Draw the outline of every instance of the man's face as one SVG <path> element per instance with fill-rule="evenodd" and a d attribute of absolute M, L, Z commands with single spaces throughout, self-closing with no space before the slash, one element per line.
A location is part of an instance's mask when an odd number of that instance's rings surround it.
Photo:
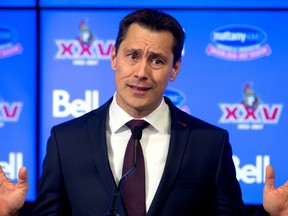
<path fill-rule="evenodd" d="M 111 57 L 111 66 L 114 71 L 115 69 L 115 79 L 117 92 L 116 95 L 116 100 L 118 105 L 132 116 L 136 118 L 140 118 L 147 115 L 157 108 L 160 104 L 165 90 L 169 81 L 174 81 L 180 68 L 180 59 L 173 67 L 173 60 L 174 56 L 172 51 L 173 39 L 173 35 L 169 32 L 166 31 L 156 32 L 140 27 L 139 25 L 134 23 L 129 28 L 126 37 L 122 42 L 119 47 L 117 55 L 114 47 Z"/>

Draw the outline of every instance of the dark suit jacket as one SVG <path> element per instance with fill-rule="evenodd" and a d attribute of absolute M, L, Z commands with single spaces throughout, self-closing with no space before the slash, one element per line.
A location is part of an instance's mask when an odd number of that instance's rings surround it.
<path fill-rule="evenodd" d="M 228 133 L 224 130 L 204 122 L 189 115 L 175 107 L 168 98 L 164 98 L 171 111 L 171 136 L 167 160 L 162 178 L 152 203 L 148 211 L 147 216 L 181 216 L 190 215 L 201 216 L 218 215 L 241 216 L 247 214 L 241 196 L 241 191 L 235 173 L 235 169 L 233 164 L 231 147 L 228 140 Z M 109 166 L 106 142 L 106 119 L 111 100 L 96 110 L 95 110 L 78 118 L 54 127 L 48 142 L 46 155 L 43 165 L 43 172 L 40 180 L 38 197 L 35 202 L 34 215 L 52 215 L 103 216 L 108 212 L 112 197 L 116 188 L 116 184 Z M 119 215 L 124 216 L 128 215 L 120 200 Z"/>

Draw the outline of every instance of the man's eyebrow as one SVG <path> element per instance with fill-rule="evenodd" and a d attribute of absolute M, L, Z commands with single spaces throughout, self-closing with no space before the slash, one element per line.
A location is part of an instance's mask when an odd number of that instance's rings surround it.
<path fill-rule="evenodd" d="M 158 52 L 150 51 L 148 52 L 148 56 L 159 57 L 163 59 L 167 59 L 167 56 L 162 53 Z M 123 48 L 124 52 L 128 53 L 131 52 L 141 54 L 143 54 L 143 50 L 142 49 L 132 48 L 124 48 L 124 50 Z"/>
<path fill-rule="evenodd" d="M 142 49 L 128 48 L 124 48 L 124 52 L 133 52 L 142 53 L 143 52 Z"/>
<path fill-rule="evenodd" d="M 159 57 L 163 59 L 167 59 L 167 56 L 161 53 L 155 52 L 149 52 L 150 57 L 151 56 L 154 56 Z"/>

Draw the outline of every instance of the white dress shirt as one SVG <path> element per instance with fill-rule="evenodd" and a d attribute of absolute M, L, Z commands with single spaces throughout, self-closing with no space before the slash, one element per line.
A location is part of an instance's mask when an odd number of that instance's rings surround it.
<path fill-rule="evenodd" d="M 171 123 L 169 107 L 162 98 L 162 101 L 158 108 L 142 119 L 148 122 L 150 125 L 143 130 L 141 142 L 145 163 L 145 174 L 146 196 L 146 211 L 148 211 L 161 179 L 165 165 L 168 152 L 170 137 L 170 121 Z M 118 184 L 122 176 L 122 171 L 125 151 L 129 139 L 131 135 L 131 130 L 124 124 L 126 123 L 134 118 L 124 111 L 116 102 L 115 93 L 110 107 L 108 117 L 106 124 L 106 131 L 108 155 L 110 165 L 116 184 Z"/>

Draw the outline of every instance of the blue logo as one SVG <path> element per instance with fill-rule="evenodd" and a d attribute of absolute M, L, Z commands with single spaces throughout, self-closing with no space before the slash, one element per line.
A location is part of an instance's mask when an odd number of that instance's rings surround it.
<path fill-rule="evenodd" d="M 9 45 L 10 44 L 14 44 L 18 39 L 18 32 L 14 29 L 10 27 L 6 27 L 5 25 L 5 27 L 0 25 L 0 47 Z"/>
<path fill-rule="evenodd" d="M 234 25 L 236 26 L 224 26 L 217 29 L 212 32 L 210 36 L 211 41 L 215 44 L 217 44 L 225 46 L 232 48 L 230 49 L 236 48 L 241 50 L 241 48 L 246 47 L 256 46 L 264 44 L 267 40 L 267 36 L 265 32 L 258 28 L 250 26 L 238 25 L 240 26 Z"/>
<path fill-rule="evenodd" d="M 17 31 L 11 27 L 6 26 L 4 25 L 0 25 L 0 59 L 3 58 L 9 57 L 14 55 L 22 53 L 23 49 L 20 43 L 18 43 L 18 40 L 19 36 Z"/>
<path fill-rule="evenodd" d="M 210 40 L 212 43 L 207 45 L 206 52 L 207 54 L 216 57 L 227 60 L 243 61 L 247 60 L 251 60 L 263 57 L 271 54 L 271 50 L 267 43 L 267 35 L 264 31 L 259 28 L 253 26 L 245 25 L 228 25 L 217 28 L 211 32 L 210 36 Z"/>
<path fill-rule="evenodd" d="M 184 93 L 177 89 L 168 87 L 164 93 L 164 96 L 166 96 L 172 101 L 175 106 L 180 107 L 184 105 L 186 101 L 186 95 L 185 97 Z"/>

